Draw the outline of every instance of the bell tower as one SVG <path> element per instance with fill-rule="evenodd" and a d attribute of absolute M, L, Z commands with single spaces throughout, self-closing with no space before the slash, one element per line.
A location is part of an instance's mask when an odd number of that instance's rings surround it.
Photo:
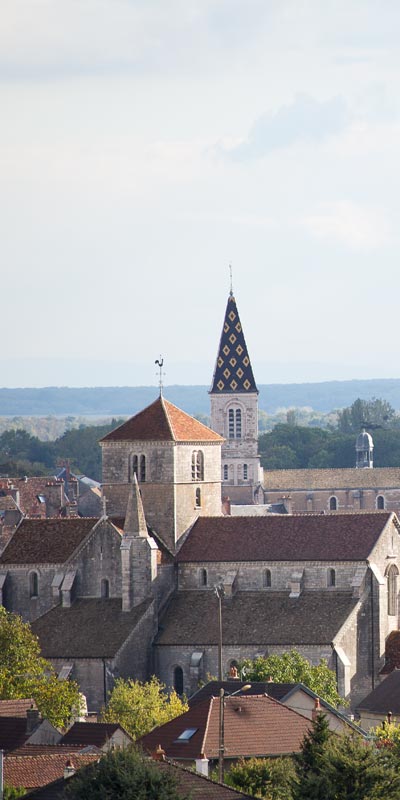
<path fill-rule="evenodd" d="M 253 504 L 255 500 L 255 490 L 262 480 L 262 473 L 258 451 L 258 393 L 235 299 L 231 288 L 227 304 L 210 394 L 211 406 L 211 427 L 225 439 L 222 448 L 222 495 L 228 495 L 233 504 Z"/>

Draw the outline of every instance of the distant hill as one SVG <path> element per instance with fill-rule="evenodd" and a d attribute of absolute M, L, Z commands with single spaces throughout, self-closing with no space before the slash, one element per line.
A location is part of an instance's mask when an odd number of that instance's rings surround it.
<path fill-rule="evenodd" d="M 0 389 L 0 416 L 45 416 L 50 415 L 109 416 L 132 415 L 151 403 L 158 396 L 158 389 L 152 385 L 145 387 L 104 387 L 82 388 L 54 387 L 36 388 Z M 336 381 L 302 384 L 276 384 L 259 386 L 260 394 L 259 401 L 260 409 L 272 414 L 280 408 L 299 407 L 310 407 L 317 411 L 326 412 L 351 405 L 357 397 L 367 400 L 375 397 L 387 400 L 396 410 L 400 410 L 400 379 L 375 379 L 370 380 Z M 172 402 L 191 414 L 209 414 L 208 386 L 184 386 L 174 385 L 165 387 L 164 394 Z"/>

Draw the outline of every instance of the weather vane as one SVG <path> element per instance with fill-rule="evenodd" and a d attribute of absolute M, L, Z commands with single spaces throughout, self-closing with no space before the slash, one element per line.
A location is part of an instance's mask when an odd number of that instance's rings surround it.
<path fill-rule="evenodd" d="M 229 263 L 230 279 L 230 296 L 233 296 L 233 280 L 232 271 L 232 267 L 231 263 Z"/>
<path fill-rule="evenodd" d="M 160 355 L 159 359 L 155 360 L 155 365 L 156 363 L 159 367 L 159 380 L 160 396 L 162 395 L 163 383 L 163 376 L 165 376 L 165 372 L 162 372 L 162 368 L 164 363 L 164 359 Z"/>

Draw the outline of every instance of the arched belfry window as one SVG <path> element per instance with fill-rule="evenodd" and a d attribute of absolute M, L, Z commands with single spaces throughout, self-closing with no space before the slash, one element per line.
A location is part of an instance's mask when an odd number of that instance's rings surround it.
<path fill-rule="evenodd" d="M 227 481 L 229 476 L 228 469 L 228 465 L 225 464 L 223 467 L 223 480 L 226 481 Z"/>
<path fill-rule="evenodd" d="M 248 479 L 248 466 L 245 462 L 245 464 L 243 464 L 243 478 L 246 482 Z"/>
<path fill-rule="evenodd" d="M 146 459 L 145 455 L 141 455 L 140 458 L 140 481 L 145 483 L 146 479 Z"/>
<path fill-rule="evenodd" d="M 230 440 L 235 438 L 239 439 L 242 438 L 242 412 L 240 408 L 234 408 L 230 407 L 228 411 L 228 436 Z"/>
<path fill-rule="evenodd" d="M 179 666 L 174 667 L 173 684 L 175 691 L 178 695 L 183 695 L 183 669 Z"/>
<path fill-rule="evenodd" d="M 198 451 L 192 451 L 192 462 L 191 471 L 192 481 L 204 481 L 204 453 L 200 450 Z"/>
<path fill-rule="evenodd" d="M 385 507 L 385 499 L 383 495 L 378 495 L 376 499 L 376 508 L 379 510 L 383 510 Z"/>
<path fill-rule="evenodd" d="M 328 587 L 334 587 L 336 584 L 336 572 L 334 568 L 329 568 L 327 572 L 327 583 Z"/>
<path fill-rule="evenodd" d="M 136 475 L 138 482 L 146 482 L 146 456 L 142 454 L 143 455 L 138 456 L 136 454 L 132 456 L 131 469 L 131 481 L 133 481 L 133 476 Z"/>
<path fill-rule="evenodd" d="M 388 606 L 388 615 L 395 616 L 397 615 L 398 605 L 397 595 L 398 593 L 397 582 L 398 584 L 398 569 L 393 563 L 387 571 L 387 584 Z"/>
<path fill-rule="evenodd" d="M 331 496 L 329 500 L 329 510 L 332 511 L 336 511 L 338 506 L 337 499 L 335 496 Z"/>
<path fill-rule="evenodd" d="M 38 573 L 34 571 L 30 573 L 29 578 L 29 588 L 30 598 L 34 598 L 39 596 L 39 584 Z"/>
<path fill-rule="evenodd" d="M 133 455 L 132 460 L 132 481 L 135 474 L 138 479 L 138 457 L 137 455 Z"/>

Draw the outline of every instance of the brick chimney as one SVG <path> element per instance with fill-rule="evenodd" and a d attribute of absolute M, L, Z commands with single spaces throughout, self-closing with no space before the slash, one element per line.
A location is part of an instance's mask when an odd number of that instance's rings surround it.
<path fill-rule="evenodd" d="M 317 719 L 320 713 L 321 714 L 322 713 L 322 709 L 320 703 L 320 699 L 317 697 L 315 700 L 314 707 L 312 711 L 312 719 L 313 721 Z"/>
<path fill-rule="evenodd" d="M 224 496 L 222 499 L 222 514 L 225 515 L 231 515 L 231 501 L 229 497 L 230 496 Z"/>
<path fill-rule="evenodd" d="M 64 768 L 64 772 L 63 776 L 65 780 L 71 777 L 75 774 L 76 770 L 74 765 L 71 759 L 69 757 L 67 761 Z"/>
<path fill-rule="evenodd" d="M 161 744 L 159 744 L 156 748 L 156 750 L 151 753 L 152 758 L 156 761 L 165 761 L 166 754 L 162 747 L 161 748 Z"/>
<path fill-rule="evenodd" d="M 40 722 L 40 713 L 38 709 L 34 709 L 33 706 L 29 710 L 28 708 L 26 714 L 27 718 L 26 729 L 26 733 L 29 737 L 33 733 L 38 726 Z"/>

